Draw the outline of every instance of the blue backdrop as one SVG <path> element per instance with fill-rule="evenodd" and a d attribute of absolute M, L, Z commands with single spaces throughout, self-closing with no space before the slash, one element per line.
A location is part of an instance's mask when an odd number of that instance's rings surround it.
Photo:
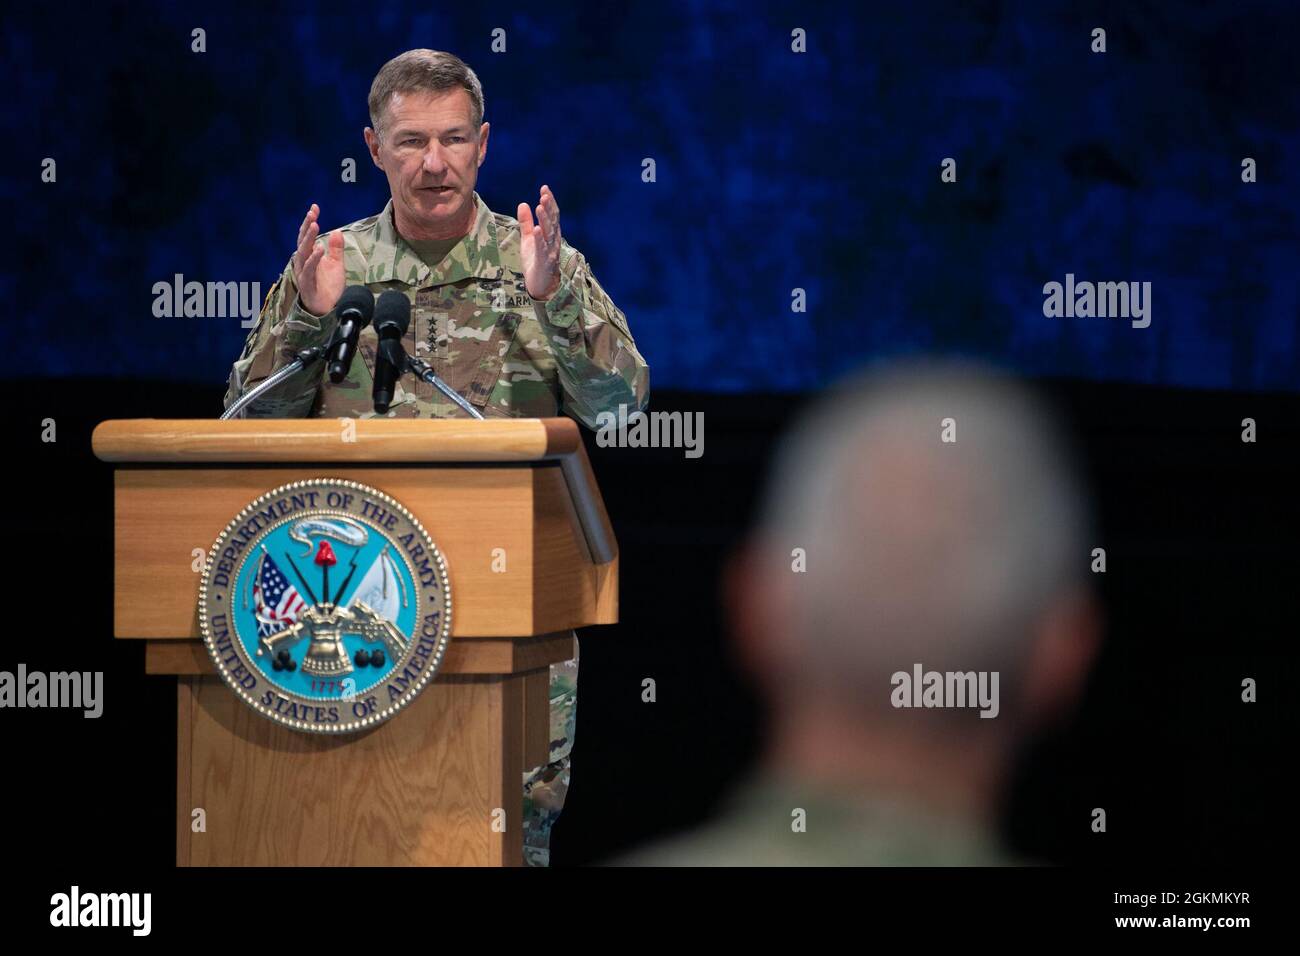
<path fill-rule="evenodd" d="M 623 310 L 651 368 L 652 386 L 725 391 L 816 388 L 849 365 L 880 355 L 924 349 L 981 355 L 1033 374 L 1247 389 L 1295 389 L 1299 382 L 1296 171 L 1300 166 L 1300 110 L 1293 49 L 1300 22 L 1296 4 L 887 4 L 663 3 L 287 5 L 237 1 L 221 5 L 33 4 L 9 17 L 1 37 L 6 83 L 4 196 L 12 225 L 2 280 L 15 334 L 2 360 L 7 377 L 102 374 L 221 384 L 246 335 L 237 318 L 155 318 L 152 286 L 161 280 L 260 281 L 263 296 L 287 260 L 305 207 L 318 201 L 327 229 L 377 212 L 388 197 L 385 179 L 369 162 L 362 140 L 369 83 L 384 60 L 413 46 L 447 49 L 466 59 L 483 81 L 492 136 L 477 188 L 493 209 L 510 214 L 549 182 L 562 206 L 564 231 Z M 1045 319 L 1042 286 L 1070 272 L 1083 281 L 1151 281 L 1152 324 L 1144 330 L 1112 318 Z M 1090 52 L 1092 28 L 1107 29 L 1107 53 Z M 1258 183 L 1241 182 L 1242 158 L 1258 161 Z M 957 160 L 957 183 L 939 181 L 944 157 Z M 806 289 L 807 312 L 791 312 L 793 288 Z M 40 181 L 44 158 L 57 160 L 57 182 Z M 807 53 L 791 52 L 793 29 L 806 30 Z M 357 183 L 341 181 L 341 162 L 356 159 Z M 206 30 L 206 53 L 191 52 L 193 28 Z M 506 52 L 491 52 L 493 29 L 505 29 Z M 657 182 L 642 182 L 643 159 L 655 159 Z"/>

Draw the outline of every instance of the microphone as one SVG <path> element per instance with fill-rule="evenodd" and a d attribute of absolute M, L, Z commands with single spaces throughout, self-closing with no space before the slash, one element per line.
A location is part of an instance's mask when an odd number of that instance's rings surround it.
<path fill-rule="evenodd" d="M 374 309 L 374 324 L 379 340 L 376 355 L 372 396 L 375 410 L 378 414 L 386 414 L 392 401 L 396 381 L 407 369 L 407 356 L 401 342 L 410 325 L 410 303 L 406 295 L 399 291 L 389 290 L 380 295 Z"/>
<path fill-rule="evenodd" d="M 484 419 L 483 415 L 437 375 L 427 363 L 417 357 L 408 356 L 402 344 L 410 322 L 410 301 L 403 293 L 390 289 L 379 296 L 374 313 L 374 325 L 379 338 L 375 360 L 373 398 L 375 411 L 385 415 L 390 406 L 397 380 L 409 371 L 436 388 L 460 407 L 473 419 Z"/>
<path fill-rule="evenodd" d="M 375 296 L 363 285 L 353 285 L 345 289 L 336 308 L 338 313 L 339 322 L 328 368 L 329 380 L 335 384 L 340 383 L 347 375 L 357 350 L 358 338 L 361 329 L 370 322 L 375 309 Z"/>

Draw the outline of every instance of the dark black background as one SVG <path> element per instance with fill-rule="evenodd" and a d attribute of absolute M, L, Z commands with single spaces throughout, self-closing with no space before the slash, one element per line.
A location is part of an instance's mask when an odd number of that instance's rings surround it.
<path fill-rule="evenodd" d="M 1295 684 L 1297 489 L 1300 485 L 1300 399 L 1289 395 L 1248 395 L 1046 380 L 1039 389 L 1070 422 L 1096 496 L 1108 571 L 1095 577 L 1106 606 L 1109 637 L 1077 717 L 1027 752 L 1008 809 L 1005 832 L 1019 849 L 1047 862 L 1128 865 L 1183 862 L 1234 865 L 1268 858 L 1293 836 L 1289 773 L 1295 749 L 1290 696 Z M 705 412 L 705 456 L 687 460 L 680 449 L 602 449 L 585 437 L 621 547 L 621 624 L 583 630 L 578 718 L 568 802 L 552 836 L 554 866 L 600 862 L 642 841 L 702 820 L 756 757 L 763 730 L 761 708 L 730 657 L 716 592 L 722 563 L 749 523 L 774 439 L 803 398 L 777 395 L 719 396 L 660 392 L 655 408 Z M 173 864 L 175 679 L 144 676 L 142 644 L 112 639 L 112 468 L 92 457 L 92 426 L 112 417 L 210 417 L 219 406 L 220 392 L 159 384 L 85 381 L 81 383 L 10 383 L 3 390 L 15 463 L 3 580 L 10 582 L 10 607 L 24 622 L 0 646 L 0 669 L 105 671 L 105 712 L 97 721 L 69 711 L 5 711 L 7 759 L 20 789 L 5 800 L 13 826 L 6 844 L 46 859 L 123 861 L 166 868 Z M 1088 814 L 1097 805 L 1107 809 L 1108 833 L 1092 834 Z M 1240 681 L 1258 680 L 1259 702 L 1241 703 Z M 1259 423 L 1256 444 L 1239 439 L 1245 416 Z M 641 680 L 656 679 L 658 702 L 641 702 Z M 41 421 L 55 419 L 57 442 L 40 441 Z"/>

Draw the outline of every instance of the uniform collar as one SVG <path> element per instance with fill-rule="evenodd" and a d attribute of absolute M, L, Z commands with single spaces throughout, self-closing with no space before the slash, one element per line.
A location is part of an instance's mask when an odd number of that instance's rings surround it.
<path fill-rule="evenodd" d="M 471 277 L 499 278 L 502 272 L 495 217 L 478 193 L 474 191 L 475 218 L 469 233 L 454 246 L 436 269 L 430 267 L 398 233 L 394 224 L 392 198 L 388 201 L 373 227 L 373 245 L 366 275 L 366 282 L 400 281 L 419 286 L 447 284 Z"/>
<path fill-rule="evenodd" d="M 911 865 L 996 865 L 1010 860 L 994 827 L 929 808 L 908 794 L 865 790 L 801 779 L 783 771 L 761 767 L 751 773 L 746 786 L 738 787 L 731 797 L 731 808 L 741 819 L 766 822 L 783 816 L 788 820 L 791 807 L 801 807 L 820 821 L 821 833 L 834 836 L 830 843 L 818 848 L 818 840 L 809 840 L 810 847 L 826 854 L 827 858 L 842 852 L 856 852 L 864 862 L 878 857 L 896 861 L 907 857 L 914 861 Z"/>

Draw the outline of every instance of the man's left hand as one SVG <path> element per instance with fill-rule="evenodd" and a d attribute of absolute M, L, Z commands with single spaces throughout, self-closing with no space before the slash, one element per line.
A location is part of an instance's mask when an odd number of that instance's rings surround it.
<path fill-rule="evenodd" d="M 528 203 L 519 203 L 517 217 L 521 230 L 521 251 L 527 291 L 534 299 L 547 300 L 554 294 L 560 283 L 560 260 L 561 238 L 558 204 L 548 186 L 543 184 L 540 191 L 540 203 L 536 208 L 536 224 Z"/>

